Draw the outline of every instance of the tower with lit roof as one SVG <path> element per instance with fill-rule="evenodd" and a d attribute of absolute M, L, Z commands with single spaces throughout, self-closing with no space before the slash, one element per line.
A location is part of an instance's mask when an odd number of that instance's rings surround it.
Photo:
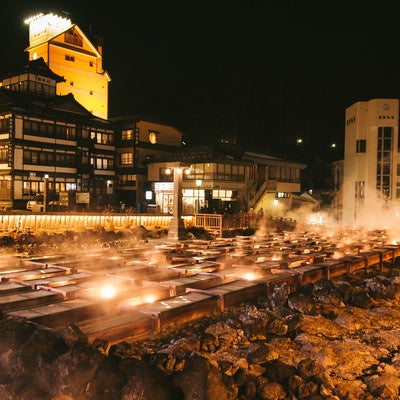
<path fill-rule="evenodd" d="M 108 85 L 111 80 L 108 73 L 102 68 L 102 44 L 100 38 L 96 38 L 96 43 L 91 41 L 76 24 L 71 23 L 70 19 L 50 13 L 45 15 L 39 14 L 24 21 L 29 27 L 29 46 L 26 50 L 29 54 L 29 61 L 42 57 L 51 70 L 55 73 L 64 77 L 65 81 L 57 84 L 57 94 L 62 95 L 72 93 L 77 101 L 94 115 L 104 119 L 108 119 Z"/>

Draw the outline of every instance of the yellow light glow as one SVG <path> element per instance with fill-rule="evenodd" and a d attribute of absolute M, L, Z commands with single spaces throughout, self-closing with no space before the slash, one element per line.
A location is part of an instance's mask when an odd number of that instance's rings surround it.
<path fill-rule="evenodd" d="M 153 303 L 156 299 L 157 298 L 153 295 L 147 295 L 145 298 L 145 302 L 148 303 Z"/>
<path fill-rule="evenodd" d="M 106 298 L 112 298 L 115 296 L 116 292 L 115 288 L 114 287 L 110 285 L 106 285 L 101 288 L 101 297 Z"/>
<path fill-rule="evenodd" d="M 255 280 L 256 278 L 256 277 L 255 273 L 251 272 L 249 272 L 245 274 L 243 278 L 249 281 Z"/>

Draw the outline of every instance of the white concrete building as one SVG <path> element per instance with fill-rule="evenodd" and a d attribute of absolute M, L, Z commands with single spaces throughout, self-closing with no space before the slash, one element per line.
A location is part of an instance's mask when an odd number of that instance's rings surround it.
<path fill-rule="evenodd" d="M 345 137 L 342 194 L 343 211 L 342 216 L 342 221 L 344 225 L 360 224 L 365 225 L 374 220 L 380 219 L 382 229 L 384 222 L 384 213 L 390 210 L 390 215 L 392 219 L 397 215 L 400 204 L 400 169 L 399 117 L 399 99 L 373 99 L 368 101 L 360 101 L 347 108 L 345 112 Z"/>

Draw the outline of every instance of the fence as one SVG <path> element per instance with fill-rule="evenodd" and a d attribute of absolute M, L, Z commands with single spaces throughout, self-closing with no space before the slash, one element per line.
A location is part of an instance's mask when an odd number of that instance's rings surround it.
<path fill-rule="evenodd" d="M 142 214 L 111 214 L 55 213 L 4 213 L 0 215 L 0 232 L 25 231 L 63 231 L 81 229 L 95 229 L 100 227 L 119 230 L 142 226 L 148 229 L 168 229 L 172 215 Z M 191 226 L 202 227 L 209 232 L 217 236 L 222 237 L 223 230 L 255 228 L 259 227 L 260 223 L 266 224 L 279 230 L 291 230 L 295 225 L 295 221 L 290 219 L 276 218 L 263 218 L 242 213 L 240 214 L 223 216 L 220 214 L 199 214 L 184 216 L 182 217 L 186 226 Z"/>
<path fill-rule="evenodd" d="M 220 214 L 195 214 L 194 219 L 194 223 L 196 227 L 202 227 L 207 231 L 217 236 L 222 237 L 222 215 Z"/>
<path fill-rule="evenodd" d="M 108 229 L 114 229 L 119 230 L 142 226 L 149 229 L 168 229 L 172 215 L 136 214 L 132 215 L 126 214 L 110 214 L 54 213 L 13 213 L 7 214 L 0 214 L 0 232 L 25 231 L 61 231 L 85 229 L 93 229 L 101 227 Z M 222 216 L 214 214 L 199 214 L 194 216 L 183 216 L 185 226 L 194 225 L 205 229 L 219 236 L 222 236 Z"/>
<path fill-rule="evenodd" d="M 62 231 L 78 229 L 92 229 L 102 227 L 109 229 L 121 229 L 139 226 L 143 226 L 147 228 L 153 228 L 168 229 L 171 217 L 168 215 L 144 215 L 112 214 L 108 215 L 102 214 L 90 214 L 50 213 L 46 214 L 40 213 L 32 213 L 16 214 L 0 214 L 0 231 L 6 232 L 11 231 L 38 231 L 42 230 L 51 231 Z"/>

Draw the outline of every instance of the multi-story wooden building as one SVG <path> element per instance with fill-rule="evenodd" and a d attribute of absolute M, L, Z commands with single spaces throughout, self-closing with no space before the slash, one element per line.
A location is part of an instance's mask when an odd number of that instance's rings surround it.
<path fill-rule="evenodd" d="M 204 212 L 235 213 L 253 208 L 255 212 L 261 212 L 273 216 L 282 216 L 292 208 L 292 194 L 301 192 L 300 174 L 305 165 L 292 162 L 263 154 L 247 152 L 240 152 L 222 146 L 214 149 L 207 146 L 203 146 L 186 151 L 177 152 L 159 157 L 148 164 L 148 178 L 153 184 L 154 198 L 159 209 L 163 212 L 170 212 L 174 196 L 173 175 L 170 166 L 177 162 L 187 166 L 183 168 L 182 190 L 183 212 L 188 213 Z"/>
<path fill-rule="evenodd" d="M 121 203 L 129 207 L 133 207 L 138 211 L 143 211 L 147 210 L 147 204 L 155 204 L 153 196 L 149 197 L 149 193 L 152 194 L 151 185 L 148 181 L 147 166 L 150 160 L 163 154 L 174 152 L 181 148 L 182 144 L 182 132 L 176 128 L 159 121 L 149 119 L 144 119 L 138 116 L 131 116 L 129 117 L 118 117 L 110 119 L 114 123 L 117 140 L 116 161 L 117 188 Z"/>
<path fill-rule="evenodd" d="M 12 72 L 0 79 L 0 206 L 4 208 L 24 208 L 28 200 L 47 195 L 47 201 L 56 200 L 69 208 L 92 209 L 101 209 L 109 203 L 113 202 L 115 193 L 115 156 L 114 131 L 109 121 L 97 117 L 87 110 L 70 94 L 61 96 L 56 94 L 57 83 L 64 81 L 62 77 L 52 72 L 42 58 L 27 62 L 21 69 Z"/>

